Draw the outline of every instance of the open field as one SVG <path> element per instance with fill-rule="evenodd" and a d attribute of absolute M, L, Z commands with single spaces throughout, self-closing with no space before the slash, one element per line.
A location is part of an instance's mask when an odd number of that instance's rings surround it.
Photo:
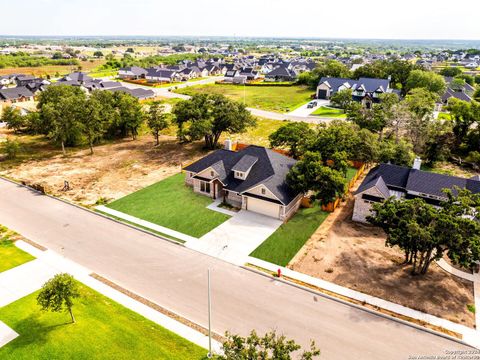
<path fill-rule="evenodd" d="M 12 232 L 5 228 L 0 225 L 0 272 L 2 272 L 10 269 L 25 263 L 34 259 L 31 255 L 23 251 L 14 245 L 14 242 L 16 239 L 15 233 Z"/>
<path fill-rule="evenodd" d="M 203 359 L 206 354 L 205 350 L 105 297 L 85 286 L 80 284 L 81 297 L 75 301 L 73 311 L 76 318 L 76 324 L 70 323 L 70 317 L 68 313 L 54 313 L 41 311 L 36 302 L 36 292 L 0 309 L 0 319 L 19 334 L 17 338 L 0 349 L 0 359 L 37 359 L 41 360 L 56 359 L 155 359 Z"/>
<path fill-rule="evenodd" d="M 346 118 L 346 116 L 343 110 L 323 106 L 316 109 L 316 110 L 311 113 L 311 115 L 322 116 L 320 117 L 339 118 Z"/>
<path fill-rule="evenodd" d="M 183 233 L 192 236 L 199 238 L 215 228 L 229 218 L 229 216 L 206 208 L 213 201 L 209 197 L 194 193 L 192 188 L 185 186 L 185 175 L 181 172 L 164 180 L 119 199 L 107 205 L 110 208 L 136 217 Z"/>
<path fill-rule="evenodd" d="M 289 112 L 309 101 L 312 91 L 304 87 L 298 86 L 253 86 L 208 84 L 179 89 L 175 92 L 190 95 L 201 93 L 221 94 L 238 101 L 245 102 L 246 106 L 269 111 L 282 112 Z"/>
<path fill-rule="evenodd" d="M 475 324 L 474 314 L 466 307 L 474 303 L 473 286 L 471 282 L 450 275 L 433 263 L 426 275 L 412 277 L 408 266 L 402 265 L 404 255 L 398 248 L 385 247 L 385 235 L 381 229 L 356 223 L 351 220 L 353 209 L 353 198 L 351 194 L 348 201 L 330 215 L 289 265 L 294 270 L 313 276 L 374 296 L 437 316 L 471 327 Z"/>
<path fill-rule="evenodd" d="M 65 75 L 78 69 L 78 66 L 74 65 L 46 65 L 48 66 L 32 67 L 24 67 L 6 68 L 0 69 L 0 75 L 15 74 L 21 73 L 24 74 L 31 74 L 35 76 L 43 77 L 50 76 L 54 76 L 58 73 L 61 75 Z M 87 72 L 92 70 L 103 64 L 105 60 L 94 60 L 92 61 L 89 60 L 85 61 L 79 61 L 81 66 L 82 70 Z"/>

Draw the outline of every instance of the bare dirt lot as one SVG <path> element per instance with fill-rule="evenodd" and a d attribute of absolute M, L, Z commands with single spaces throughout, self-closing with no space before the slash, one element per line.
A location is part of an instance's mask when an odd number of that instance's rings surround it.
<path fill-rule="evenodd" d="M 475 315 L 467 309 L 467 304 L 474 304 L 473 286 L 471 282 L 458 278 L 445 272 L 435 264 L 431 265 L 427 275 L 411 277 L 408 266 L 402 265 L 403 253 L 397 248 L 385 247 L 385 235 L 381 229 L 356 223 L 351 220 L 353 209 L 353 195 L 349 199 L 334 213 L 329 216 L 297 256 L 288 266 L 292 269 L 371 295 L 471 327 L 475 325 Z"/>
<path fill-rule="evenodd" d="M 152 135 L 144 135 L 134 141 L 127 139 L 95 147 L 95 154 L 91 155 L 89 149 L 70 150 L 65 157 L 56 147 L 36 140 L 30 145 L 25 138 L 19 138 L 31 158 L 23 159 L 18 163 L 9 164 L 0 162 L 0 174 L 16 180 L 39 184 L 45 187 L 50 194 L 84 205 L 90 206 L 96 203 L 101 198 L 108 200 L 116 199 L 161 180 L 180 171 L 182 166 L 202 156 L 201 143 L 179 145 L 174 137 L 162 136 L 160 145 L 154 148 Z M 62 192 L 65 180 L 69 182 L 71 190 Z"/>

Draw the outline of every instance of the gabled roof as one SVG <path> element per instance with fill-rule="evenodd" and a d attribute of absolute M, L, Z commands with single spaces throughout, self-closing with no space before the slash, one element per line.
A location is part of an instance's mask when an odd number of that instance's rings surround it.
<path fill-rule="evenodd" d="M 439 197 L 445 197 L 443 189 L 452 189 L 456 187 L 467 189 L 474 193 L 480 193 L 480 176 L 473 177 L 469 179 L 453 176 L 424 171 L 406 167 L 389 164 L 380 164 L 371 170 L 357 190 L 356 194 L 361 193 L 370 188 L 377 186 L 387 199 L 390 195 L 390 191 L 399 191 L 423 194 Z M 386 185 L 389 195 L 388 196 L 382 183 Z"/>
<path fill-rule="evenodd" d="M 21 87 L 9 88 L 1 89 L 0 92 L 0 99 L 7 100 L 13 100 L 24 97 L 33 97 L 34 95 L 28 88 L 24 86 L 19 86 Z"/>
<path fill-rule="evenodd" d="M 219 174 L 219 180 L 224 184 L 225 189 L 239 193 L 248 193 L 249 190 L 259 185 L 264 185 L 270 191 L 285 205 L 290 203 L 298 194 L 294 192 L 286 183 L 286 176 L 291 168 L 297 161 L 280 154 L 270 149 L 252 145 L 238 152 L 230 151 L 221 149 L 213 152 L 192 164 L 185 167 L 185 170 L 198 173 L 211 167 Z M 234 178 L 233 168 L 240 168 L 245 169 L 249 164 L 251 168 L 246 179 L 242 180 Z M 251 165 L 250 165 L 256 157 L 258 159 Z"/>
<path fill-rule="evenodd" d="M 84 72 L 73 72 L 60 79 L 59 82 L 71 81 L 84 82 L 89 82 L 94 80 Z"/>
<path fill-rule="evenodd" d="M 242 157 L 232 168 L 233 171 L 246 172 L 258 161 L 258 158 L 247 154 Z"/>
<path fill-rule="evenodd" d="M 333 91 L 337 91 L 340 86 L 347 84 L 352 88 L 356 89 L 359 88 L 363 88 L 367 92 L 374 92 L 378 90 L 385 92 L 389 87 L 391 81 L 387 79 L 369 78 L 360 78 L 356 80 L 346 78 L 326 77 L 322 77 L 319 82 L 319 85 L 325 83 L 330 86 Z"/>
<path fill-rule="evenodd" d="M 266 75 L 266 76 L 271 77 L 294 77 L 296 76 L 296 72 L 283 65 L 282 65 L 275 68 L 267 74 Z"/>
<path fill-rule="evenodd" d="M 147 72 L 145 69 L 137 66 L 133 66 L 129 67 L 121 68 L 120 71 L 130 72 L 135 75 L 138 76 L 140 76 L 146 74 Z"/>

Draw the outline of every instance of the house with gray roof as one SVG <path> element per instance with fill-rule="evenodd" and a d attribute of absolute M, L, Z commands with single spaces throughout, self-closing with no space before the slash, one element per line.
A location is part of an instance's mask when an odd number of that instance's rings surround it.
<path fill-rule="evenodd" d="M 406 199 L 421 198 L 431 205 L 437 206 L 448 199 L 442 190 L 451 188 L 454 192 L 456 187 L 469 190 L 473 193 L 480 193 L 480 178 L 478 175 L 468 179 L 454 176 L 424 171 L 420 170 L 421 164 L 421 160 L 417 157 L 412 168 L 383 163 L 373 168 L 365 178 L 355 193 L 355 201 L 352 220 L 366 223 L 366 217 L 371 215 L 371 208 L 373 203 L 381 202 L 391 197 L 399 199 Z"/>
<path fill-rule="evenodd" d="M 251 145 L 237 152 L 226 149 L 220 149 L 185 167 L 187 185 L 192 187 L 195 192 L 215 199 L 219 199 L 235 207 L 283 220 L 290 218 L 298 209 L 303 195 L 292 190 L 286 183 L 286 177 L 291 168 L 295 165 L 296 160 L 263 147 Z"/>
<path fill-rule="evenodd" d="M 147 72 L 148 71 L 143 68 L 136 66 L 129 66 L 131 67 L 120 68 L 118 72 L 118 76 L 119 78 L 129 80 L 127 79 L 133 80 L 142 79 L 140 78 L 145 78 Z"/>
<path fill-rule="evenodd" d="M 32 101 L 34 98 L 34 94 L 25 86 L 18 86 L 13 88 L 5 88 L 0 90 L 0 101 L 10 103 L 20 102 L 27 101 Z"/>
<path fill-rule="evenodd" d="M 352 90 L 352 100 L 360 102 L 366 107 L 369 108 L 373 103 L 377 103 L 381 100 L 379 98 L 381 94 L 395 92 L 390 87 L 390 79 L 364 78 L 359 78 L 358 80 L 354 80 L 346 78 L 322 77 L 319 82 L 316 92 L 316 97 L 319 99 L 330 99 L 332 95 L 340 91 L 350 89 Z"/>

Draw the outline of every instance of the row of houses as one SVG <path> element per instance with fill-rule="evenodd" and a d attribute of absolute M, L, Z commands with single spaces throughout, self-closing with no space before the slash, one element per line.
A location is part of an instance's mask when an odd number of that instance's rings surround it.
<path fill-rule="evenodd" d="M 5 87 L 0 89 L 0 101 L 8 103 L 15 103 L 29 101 L 33 101 L 35 96 L 40 92 L 45 90 L 49 86 L 57 86 L 61 85 L 76 86 L 80 88 L 87 93 L 89 93 L 95 90 L 120 91 L 127 93 L 141 100 L 155 97 L 155 93 L 152 89 L 136 88 L 128 88 L 123 86 L 120 82 L 112 81 L 107 81 L 99 79 L 94 79 L 83 72 L 74 72 L 65 76 L 53 84 L 48 81 L 40 78 L 36 78 L 29 75 L 15 75 L 12 80 L 16 86 L 12 87 Z"/>

